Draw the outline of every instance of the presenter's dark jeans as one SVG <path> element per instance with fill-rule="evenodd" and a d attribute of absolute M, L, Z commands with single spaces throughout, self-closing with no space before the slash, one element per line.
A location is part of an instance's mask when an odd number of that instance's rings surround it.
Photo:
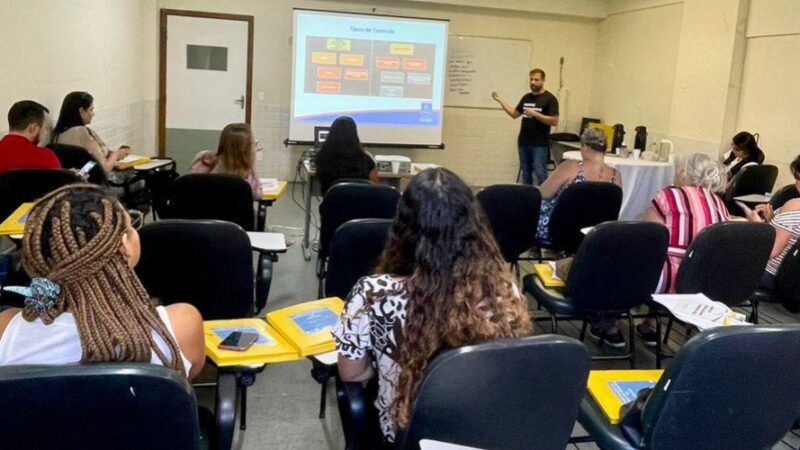
<path fill-rule="evenodd" d="M 546 180 L 547 176 L 548 147 L 537 145 L 520 143 L 518 146 L 522 183 L 530 185 L 534 184 L 533 181 L 533 175 L 535 172 L 537 185 L 541 185 Z"/>

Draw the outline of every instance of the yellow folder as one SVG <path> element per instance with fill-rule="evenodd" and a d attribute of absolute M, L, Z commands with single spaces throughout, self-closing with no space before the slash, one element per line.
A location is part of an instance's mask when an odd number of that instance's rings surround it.
<path fill-rule="evenodd" d="M 546 287 L 564 287 L 566 283 L 562 280 L 553 278 L 553 271 L 550 265 L 546 263 L 537 263 L 533 265 L 534 271 L 542 283 Z"/>
<path fill-rule="evenodd" d="M 276 188 L 272 190 L 264 190 L 262 199 L 266 200 L 275 200 L 279 199 L 286 189 L 287 185 L 287 181 L 279 180 Z"/>
<path fill-rule="evenodd" d="M 206 355 L 219 367 L 291 361 L 302 359 L 297 350 L 269 325 L 261 319 L 253 318 L 249 319 L 217 320 L 204 322 Z M 259 333 L 259 340 L 246 351 L 239 351 L 223 350 L 218 347 L 224 338 L 235 331 Z"/>
<path fill-rule="evenodd" d="M 588 381 L 588 389 L 591 395 L 601 408 L 613 425 L 620 422 L 620 408 L 625 404 L 635 399 L 639 390 L 654 386 L 663 374 L 663 370 L 591 370 Z"/>
<path fill-rule="evenodd" d="M 319 300 L 307 302 L 270 312 L 266 316 L 267 322 L 291 344 L 302 357 L 335 350 L 335 344 L 331 332 L 344 307 L 344 303 L 339 297 L 332 297 Z"/>
<path fill-rule="evenodd" d="M 135 167 L 135 166 L 147 163 L 151 161 L 151 157 L 146 156 L 130 154 L 123 159 L 115 162 L 115 169 L 119 170 L 123 170 Z"/>
<path fill-rule="evenodd" d="M 0 224 L 0 235 L 8 235 L 23 234 L 26 220 L 30 211 L 34 204 L 35 203 L 23 203 L 10 215 Z"/>

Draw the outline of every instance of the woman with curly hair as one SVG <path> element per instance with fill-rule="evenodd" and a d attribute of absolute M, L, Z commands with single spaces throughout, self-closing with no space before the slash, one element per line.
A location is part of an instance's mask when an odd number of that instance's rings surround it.
<path fill-rule="evenodd" d="M 448 170 L 439 168 L 426 170 L 412 179 L 402 197 L 389 239 L 374 275 L 360 279 L 348 297 L 347 305 L 334 331 L 339 357 L 339 375 L 345 381 L 369 380 L 377 369 L 379 390 L 376 405 L 379 411 L 381 430 L 386 441 L 393 442 L 396 428 L 407 427 L 412 403 L 429 360 L 440 351 L 494 339 L 530 335 L 532 328 L 525 302 L 513 282 L 513 278 L 470 189 L 458 176 Z"/>
<path fill-rule="evenodd" d="M 22 262 L 26 272 L 33 277 L 30 287 L 3 287 L 26 297 L 24 309 L 12 308 L 0 313 L 0 365 L 124 362 L 148 362 L 176 369 L 191 378 L 198 374 L 204 363 L 205 356 L 202 317 L 193 306 L 186 304 L 154 307 L 133 269 L 140 257 L 139 235 L 131 222 L 131 218 L 118 201 L 95 185 L 83 184 L 63 187 L 40 199 L 29 213 L 22 243 Z"/>

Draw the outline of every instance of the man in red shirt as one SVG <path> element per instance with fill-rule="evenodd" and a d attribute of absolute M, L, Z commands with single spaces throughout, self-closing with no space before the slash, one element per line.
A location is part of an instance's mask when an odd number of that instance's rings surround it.
<path fill-rule="evenodd" d="M 9 133 L 0 142 L 0 175 L 12 169 L 24 169 L 45 168 L 60 169 L 61 165 L 55 154 L 50 149 L 37 147 L 39 140 L 45 133 L 43 129 L 47 121 L 46 115 L 50 112 L 45 107 L 35 101 L 26 100 L 15 103 L 8 112 Z"/>

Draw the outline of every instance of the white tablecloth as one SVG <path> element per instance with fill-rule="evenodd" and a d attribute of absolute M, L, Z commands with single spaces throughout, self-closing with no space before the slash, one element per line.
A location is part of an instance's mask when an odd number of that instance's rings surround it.
<path fill-rule="evenodd" d="M 623 184 L 623 200 L 619 220 L 638 220 L 643 213 L 647 210 L 654 195 L 663 188 L 674 183 L 675 169 L 673 162 L 657 162 L 610 156 L 606 156 L 605 161 L 608 165 L 616 168 L 622 174 Z M 568 151 L 563 154 L 563 160 L 581 160 L 580 151 Z"/>

